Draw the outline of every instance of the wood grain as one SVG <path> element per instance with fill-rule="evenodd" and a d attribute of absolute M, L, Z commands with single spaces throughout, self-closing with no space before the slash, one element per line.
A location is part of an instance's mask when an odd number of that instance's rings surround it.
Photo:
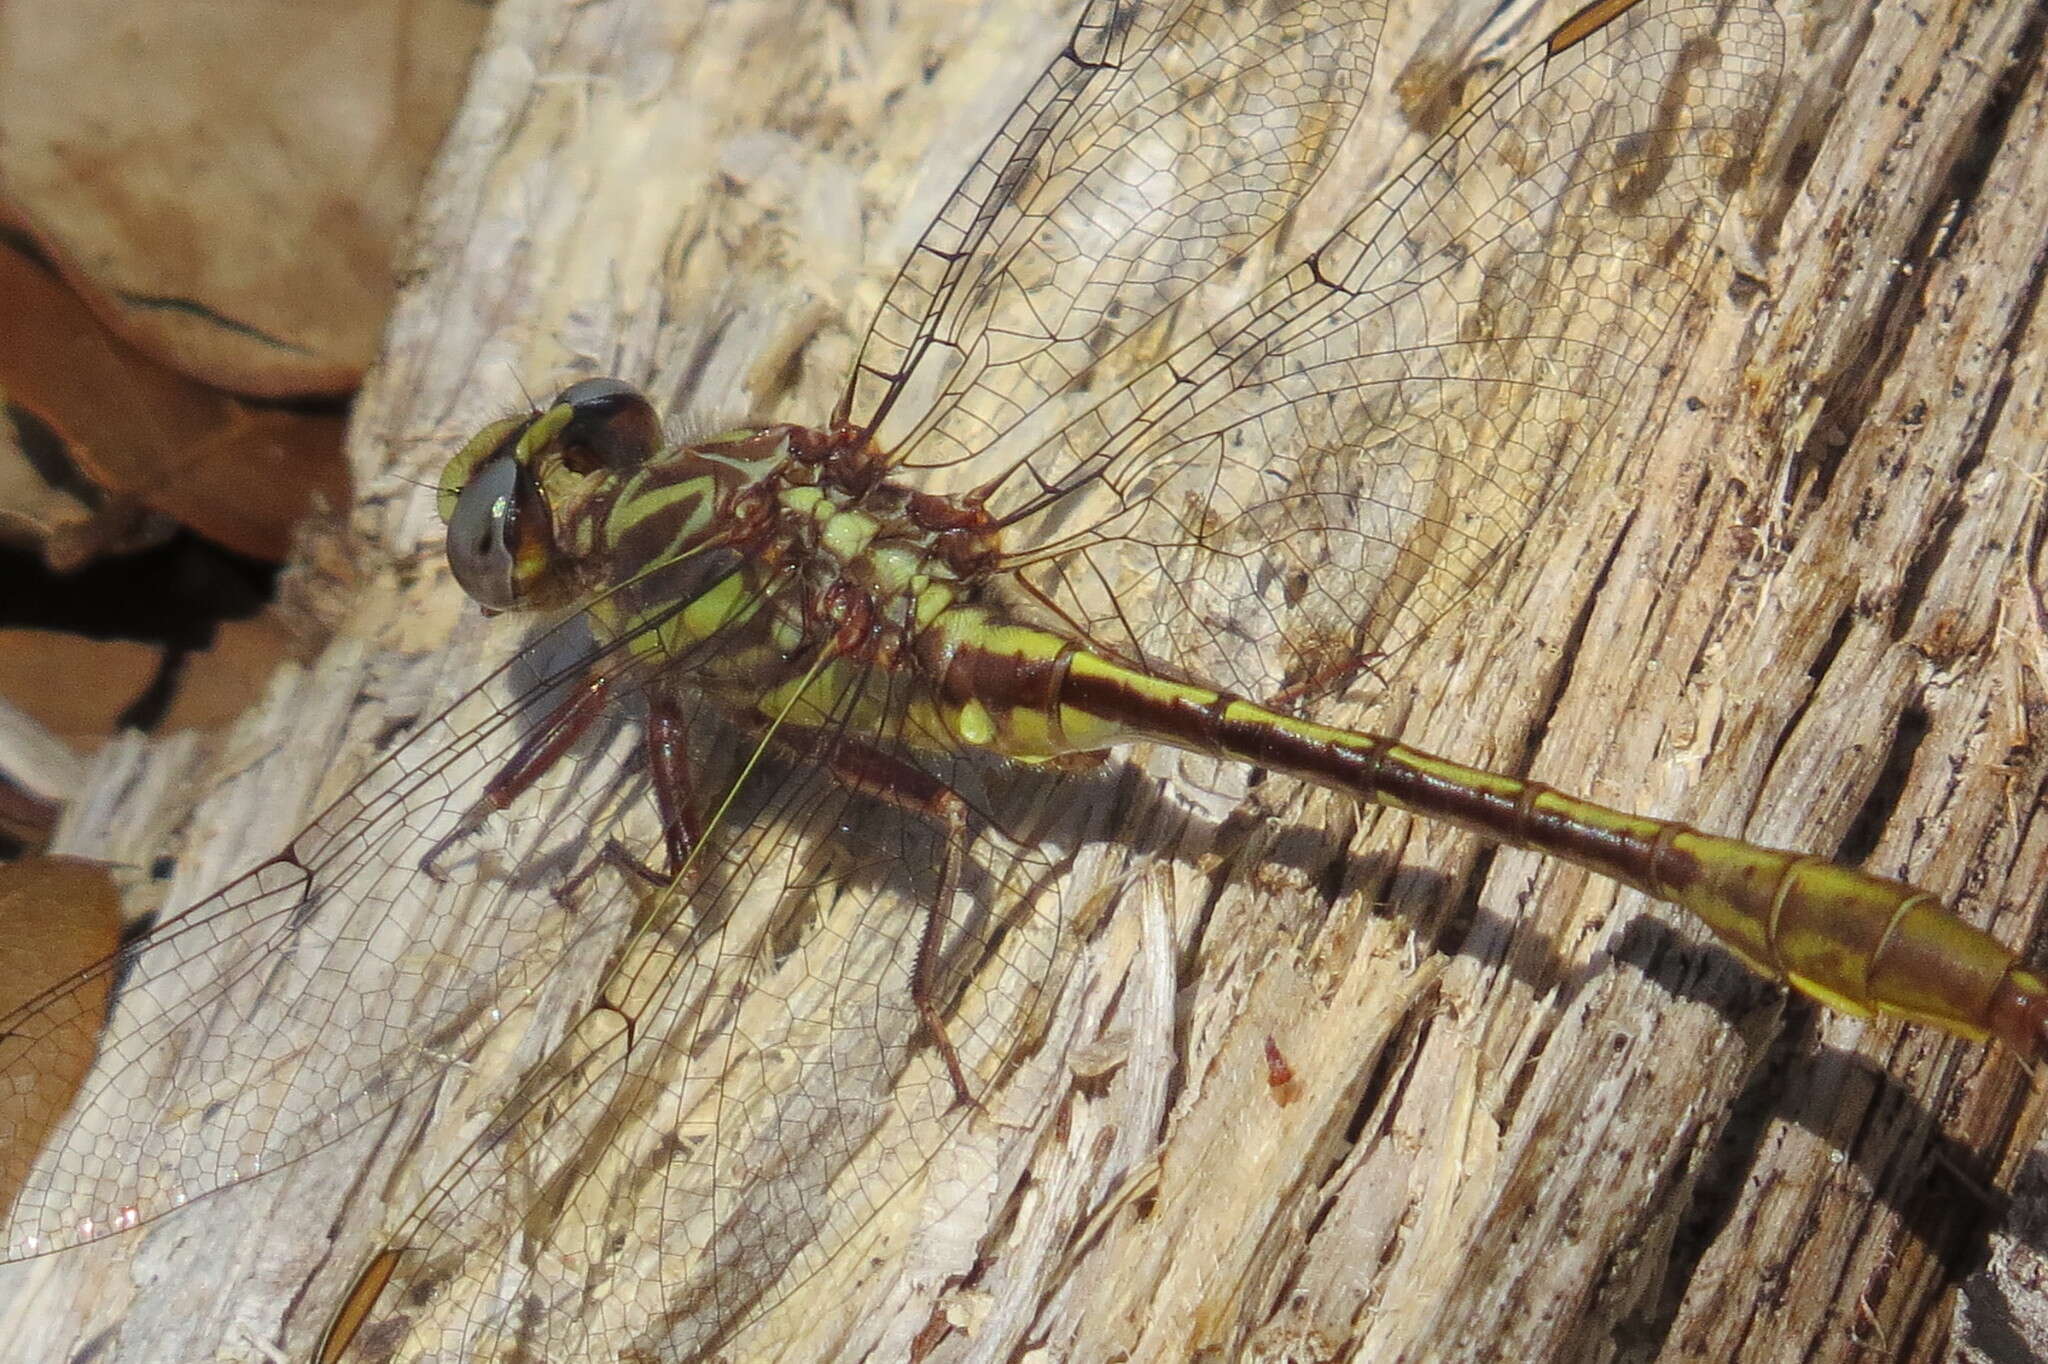
<path fill-rule="evenodd" d="M 1565 867 L 1280 783 L 1208 792 L 1170 756 L 1144 756 L 1162 810 L 1144 848 L 1091 852 L 1061 902 L 1091 916 L 1033 1089 L 958 1128 L 921 1179 L 977 1191 L 877 1233 L 873 1255 L 822 1272 L 732 1343 L 732 1358 L 1109 1358 L 1847 1360 L 2048 1353 L 2024 1316 L 2042 1220 L 2030 1083 L 2010 1059 L 1918 1030 L 1825 1015 L 1751 978 L 1678 914 Z M 1623 807 L 1852 858 L 1935 889 L 2016 945 L 2041 932 L 2048 840 L 2037 820 L 2048 760 L 2029 738 L 2043 700 L 2038 586 L 2044 402 L 2039 308 L 2048 166 L 2037 5 L 1785 7 L 1789 65 L 1764 156 L 1672 349 L 1482 602 L 1400 661 L 1381 691 L 1317 710 Z M 176 894 L 195 894 L 281 843 L 322 793 L 340 789 L 389 725 L 427 711 L 514 642 L 474 619 L 440 569 L 429 485 L 452 442 L 570 372 L 617 371 L 697 400 L 711 418 L 822 415 L 889 273 L 972 151 L 1065 32 L 1063 4 L 575 6 L 502 5 L 417 224 L 404 293 L 357 420 L 359 581 L 329 651 L 211 754 L 126 747 L 110 755 L 71 850 L 144 861 L 184 827 Z M 467 1118 L 409 1105 L 376 1130 L 114 1241 L 0 1271 L 0 1336 L 36 1359 L 302 1358 L 387 1223 L 446 1162 Z M 1390 28 L 1381 79 L 1455 56 L 1454 20 L 1402 15 Z M 210 793 L 189 826 L 162 810 L 184 789 Z"/>

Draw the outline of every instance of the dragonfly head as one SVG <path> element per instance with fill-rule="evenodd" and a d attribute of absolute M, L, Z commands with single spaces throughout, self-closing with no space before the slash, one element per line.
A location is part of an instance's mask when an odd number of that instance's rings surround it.
<path fill-rule="evenodd" d="M 622 380 L 605 378 L 584 380 L 567 388 L 546 409 L 495 421 L 481 429 L 443 468 L 437 508 L 448 529 L 446 550 L 451 569 L 466 592 L 490 611 L 543 608 L 564 602 L 575 590 L 545 488 L 545 478 L 552 468 L 583 476 L 628 473 L 645 463 L 661 448 L 661 425 L 648 399 Z"/>

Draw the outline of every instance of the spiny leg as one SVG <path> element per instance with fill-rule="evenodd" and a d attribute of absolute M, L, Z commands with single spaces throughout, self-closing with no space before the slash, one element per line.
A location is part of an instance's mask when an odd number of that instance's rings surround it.
<path fill-rule="evenodd" d="M 940 828 L 944 841 L 938 884 L 927 908 L 914 962 L 911 989 L 913 1004 L 926 1031 L 941 1056 L 959 1105 L 979 1109 L 938 1005 L 938 981 L 946 915 L 957 890 L 967 839 L 967 806 L 953 789 L 920 768 L 855 739 L 786 729 L 776 737 L 799 754 L 820 763 L 844 786 L 876 797 L 897 810 L 925 818 Z"/>
<path fill-rule="evenodd" d="M 955 791 L 922 769 L 852 738 L 786 728 L 775 735 L 777 743 L 824 766 L 842 785 L 874 796 L 895 809 L 927 819 L 940 828 L 945 844 L 934 901 L 928 906 L 913 967 L 912 995 L 919 1017 L 942 1057 L 959 1104 L 978 1107 L 938 1005 L 938 979 L 946 913 L 956 893 L 966 846 L 966 804 Z M 669 872 L 665 877 L 611 838 L 590 864 L 575 873 L 559 893 L 567 898 L 601 865 L 611 865 L 661 890 L 669 888 L 704 835 L 687 752 L 687 723 L 672 699 L 656 694 L 648 696 L 647 761 L 661 821 Z M 421 862 L 425 870 L 447 849 L 524 793 L 582 738 L 610 700 L 611 678 L 593 673 L 530 734 L 455 829 L 438 841 Z"/>
<path fill-rule="evenodd" d="M 704 836 L 703 820 L 694 798 L 695 784 L 688 754 L 688 723 L 671 698 L 655 695 L 648 698 L 649 721 L 645 744 L 651 780 L 661 821 L 671 877 L 679 873 Z"/>
<path fill-rule="evenodd" d="M 502 768 L 487 783 L 482 794 L 449 832 L 438 839 L 419 861 L 420 869 L 437 880 L 444 879 L 436 864 L 449 847 L 476 833 L 491 816 L 503 811 L 549 770 L 578 742 L 603 711 L 610 697 L 612 678 L 595 672 L 586 676 L 568 696 L 562 700 L 522 742 Z"/>
<path fill-rule="evenodd" d="M 560 895 L 570 898 L 599 866 L 610 866 L 642 881 L 659 891 L 666 891 L 682 873 L 705 831 L 696 803 L 694 774 L 688 756 L 688 725 L 681 711 L 670 697 L 654 694 L 647 696 L 648 722 L 643 741 L 650 779 L 661 823 L 667 863 L 667 874 L 657 871 L 614 838 L 608 838 L 599 853 L 564 884 Z"/>
<path fill-rule="evenodd" d="M 687 751 L 687 723 L 671 698 L 648 696 L 649 721 L 644 742 L 661 823 L 669 870 L 665 877 L 610 838 L 596 859 L 571 877 L 560 894 L 571 895 L 601 862 L 614 865 L 664 890 L 671 883 L 704 833 L 694 800 L 692 776 Z M 440 880 L 436 863 L 449 847 L 476 832 L 489 817 L 508 808 L 566 755 L 605 711 L 615 684 L 609 675 L 593 672 L 559 703 L 523 741 L 454 828 L 437 840 L 419 862 L 421 869 Z"/>

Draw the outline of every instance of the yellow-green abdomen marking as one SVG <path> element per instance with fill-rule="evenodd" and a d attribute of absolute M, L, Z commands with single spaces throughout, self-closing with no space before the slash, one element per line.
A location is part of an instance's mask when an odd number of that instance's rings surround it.
<path fill-rule="evenodd" d="M 1630 814 L 1564 794 L 1546 785 L 1452 763 L 1382 736 L 1330 728 L 1270 712 L 1242 699 L 1151 677 L 1079 652 L 1066 666 L 1057 705 L 1067 731 L 1149 739 L 1258 764 L 1388 806 L 1451 821 L 1509 844 L 1559 857 L 1692 911 L 1745 963 L 1832 1007 L 1860 1015 L 1887 1014 L 1933 1025 L 1975 1041 L 1994 1035 L 2032 1062 L 2048 1056 L 2048 984 L 1995 939 L 1958 917 L 1930 892 L 1811 856 L 1701 832 L 1685 824 Z"/>

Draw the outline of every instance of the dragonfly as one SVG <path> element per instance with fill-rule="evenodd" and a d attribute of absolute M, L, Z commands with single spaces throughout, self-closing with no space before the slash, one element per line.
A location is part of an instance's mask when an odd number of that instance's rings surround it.
<path fill-rule="evenodd" d="M 1587 450 L 1695 287 L 1727 202 L 1747 180 L 1783 55 L 1779 21 L 1762 5 L 1606 0 L 1575 15 L 1465 106 L 1426 151 L 1310 251 L 1292 251 L 1289 212 L 1319 181 L 1363 100 L 1381 15 L 1374 5 L 1095 4 L 921 238 L 875 315 L 838 407 L 820 425 L 766 424 L 669 438 L 652 402 L 619 379 L 584 378 L 533 411 L 488 424 L 449 464 L 439 496 L 455 578 L 488 610 L 568 613 L 515 662 L 396 745 L 277 858 L 158 924 L 88 975 L 138 999 L 192 971 L 223 982 L 199 1003 L 110 1034 L 100 1064 L 116 1078 L 171 1045 L 234 1053 L 217 1088 L 163 1095 L 106 1084 L 81 1100 L 10 1213 L 8 1254 L 35 1257 L 115 1234 L 341 1141 L 504 1046 L 537 1051 L 350 1293 L 320 1356 L 500 1358 L 704 1358 L 849 1254 L 955 1130 L 994 1115 L 1052 1035 L 1061 975 L 1090 929 L 1053 888 L 1062 867 L 1118 832 L 1120 755 L 1143 743 L 1287 775 L 1571 860 L 1691 910 L 1756 970 L 1841 1009 L 1899 1015 L 2040 1057 L 2043 985 L 2021 961 L 1924 892 L 1881 877 L 1607 808 L 1312 718 L 1456 615 Z M 66 1019 L 84 982 L 68 982 L 6 1020 L 6 1046 L 21 1050 Z M 257 996 L 305 1001 L 275 1034 L 239 1030 Z M 616 771 L 618 796 L 599 810 L 564 796 Z M 578 1000 L 563 1028 L 528 1027 L 552 995 Z"/>

